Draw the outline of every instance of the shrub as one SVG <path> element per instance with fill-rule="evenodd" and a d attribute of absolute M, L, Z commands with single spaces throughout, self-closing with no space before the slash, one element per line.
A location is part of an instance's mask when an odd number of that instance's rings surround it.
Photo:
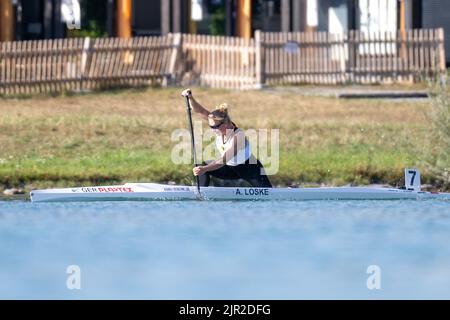
<path fill-rule="evenodd" d="M 447 74 L 434 81 L 429 82 L 429 87 L 431 102 L 431 110 L 427 117 L 430 121 L 430 129 L 432 129 L 430 144 L 430 152 L 426 159 L 429 169 L 440 181 L 446 187 L 450 186 L 450 74 Z"/>

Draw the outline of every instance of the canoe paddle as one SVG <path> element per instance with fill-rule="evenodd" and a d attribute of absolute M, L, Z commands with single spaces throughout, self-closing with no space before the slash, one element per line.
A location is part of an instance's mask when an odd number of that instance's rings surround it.
<path fill-rule="evenodd" d="M 189 97 L 186 97 L 186 105 L 189 123 L 191 138 L 192 151 L 193 155 L 194 165 L 196 167 L 198 166 L 196 152 L 195 143 L 194 132 L 193 127 L 191 110 L 190 106 Z M 201 195 L 200 190 L 200 185 L 199 176 L 196 176 L 196 179 L 198 194 Z"/>

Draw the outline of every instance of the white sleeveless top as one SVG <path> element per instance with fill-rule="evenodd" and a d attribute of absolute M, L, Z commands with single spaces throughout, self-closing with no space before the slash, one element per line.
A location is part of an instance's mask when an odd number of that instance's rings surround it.
<path fill-rule="evenodd" d="M 216 146 L 219 151 L 220 155 L 223 157 L 227 150 L 228 150 L 232 147 L 234 138 L 236 135 L 237 139 L 237 145 L 238 151 L 236 155 L 231 159 L 227 161 L 226 165 L 231 166 L 236 166 L 240 164 L 245 163 L 250 157 L 251 153 L 251 149 L 248 140 L 245 136 L 245 133 L 241 129 L 237 128 L 227 139 L 224 143 L 222 139 L 222 135 L 216 136 Z"/>

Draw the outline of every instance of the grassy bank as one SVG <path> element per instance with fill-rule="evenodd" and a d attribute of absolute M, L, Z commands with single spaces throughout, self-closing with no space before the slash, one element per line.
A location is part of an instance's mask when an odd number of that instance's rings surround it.
<path fill-rule="evenodd" d="M 170 155 L 176 142 L 171 141 L 172 131 L 187 125 L 183 99 L 179 95 L 180 89 L 147 89 L 49 98 L 45 97 L 0 100 L 0 185 L 4 187 L 23 186 L 30 188 L 137 181 L 192 183 L 189 165 L 173 165 Z M 431 110 L 427 102 L 394 102 L 375 100 L 348 101 L 331 98 L 303 97 L 291 92 L 233 92 L 197 89 L 195 93 L 199 101 L 209 108 L 223 101 L 231 104 L 231 116 L 242 128 L 280 128 L 280 170 L 271 180 L 277 185 L 304 184 L 326 184 L 339 185 L 351 183 L 355 184 L 386 183 L 394 185 L 402 184 L 403 168 L 407 166 L 417 166 L 422 168 L 425 183 L 439 184 L 436 176 L 427 167 L 423 167 L 423 159 L 433 145 L 430 139 L 430 124 L 426 115 Z"/>

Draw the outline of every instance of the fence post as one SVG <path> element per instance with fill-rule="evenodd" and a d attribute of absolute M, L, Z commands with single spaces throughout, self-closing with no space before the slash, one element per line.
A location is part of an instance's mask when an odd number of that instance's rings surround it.
<path fill-rule="evenodd" d="M 355 71 L 357 48 L 355 44 L 355 30 L 350 30 L 348 33 L 346 40 L 348 53 L 348 63 L 346 67 L 344 80 L 346 83 L 354 81 L 355 77 L 354 75 Z"/>
<path fill-rule="evenodd" d="M 256 30 L 255 33 L 255 59 L 256 67 L 255 65 L 256 73 L 256 82 L 255 87 L 260 90 L 263 86 L 265 82 L 265 69 L 264 71 L 265 63 L 265 56 L 263 44 L 264 39 L 263 38 L 263 34 L 260 30 Z"/>
<path fill-rule="evenodd" d="M 348 40 L 348 32 L 344 32 L 346 33 L 339 34 L 338 38 L 340 41 L 339 45 L 340 51 L 339 55 L 340 59 L 340 73 L 341 79 L 345 79 L 346 77 L 346 73 L 349 56 L 348 53 L 348 44 L 347 46 Z M 347 80 L 343 80 L 344 83 Z"/>
<path fill-rule="evenodd" d="M 89 37 L 85 37 L 87 38 L 84 38 L 82 56 L 81 55 L 80 75 L 80 90 L 83 91 L 84 89 L 84 80 L 86 77 L 86 69 L 90 52 L 91 46 L 91 40 Z"/>
<path fill-rule="evenodd" d="M 168 71 L 170 79 L 170 83 L 167 78 L 168 77 L 164 77 L 162 85 L 165 86 L 176 84 L 177 80 L 176 68 L 178 64 L 179 58 L 181 56 L 182 40 L 182 35 L 181 33 L 177 33 L 168 35 L 173 37 L 172 42 L 172 51 L 170 56 L 169 67 Z"/>
<path fill-rule="evenodd" d="M 438 38 L 437 40 L 439 44 L 439 64 L 440 72 L 445 72 L 446 68 L 446 60 L 444 43 L 445 39 L 444 34 L 444 30 L 443 28 L 439 28 L 438 31 Z"/>
<path fill-rule="evenodd" d="M 4 42 L 0 42 L 0 95 L 5 94 L 5 93 L 3 89 L 4 83 L 6 80 L 7 75 L 6 64 L 6 60 L 3 56 L 4 50 L 3 48 L 6 44 Z"/>

